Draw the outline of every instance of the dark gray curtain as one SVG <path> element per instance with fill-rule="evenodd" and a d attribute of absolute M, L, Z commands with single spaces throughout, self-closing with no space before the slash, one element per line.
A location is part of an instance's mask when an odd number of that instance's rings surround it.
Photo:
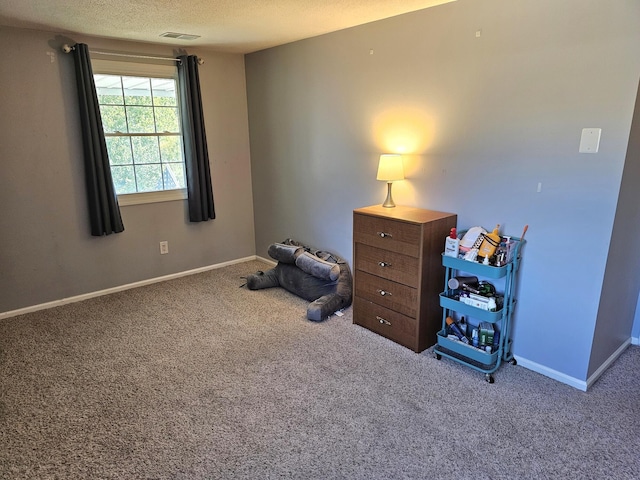
<path fill-rule="evenodd" d="M 188 199 L 189 221 L 194 222 L 200 222 L 215 219 L 215 213 L 205 128 L 202 107 L 198 68 L 198 60 L 196 56 L 183 55 L 178 57 L 178 83 L 184 146 Z"/>
<path fill-rule="evenodd" d="M 124 228 L 112 179 L 109 161 L 93 75 L 88 46 L 84 44 L 76 44 L 73 51 L 76 74 L 84 152 L 85 174 L 91 230 L 92 236 L 99 236 L 122 232 Z"/>

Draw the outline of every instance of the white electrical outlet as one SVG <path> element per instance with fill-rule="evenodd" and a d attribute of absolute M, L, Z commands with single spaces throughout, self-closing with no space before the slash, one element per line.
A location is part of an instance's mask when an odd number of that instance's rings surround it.
<path fill-rule="evenodd" d="M 169 252 L 168 245 L 168 241 L 161 241 L 160 244 L 160 253 L 161 255 L 168 254 Z"/>

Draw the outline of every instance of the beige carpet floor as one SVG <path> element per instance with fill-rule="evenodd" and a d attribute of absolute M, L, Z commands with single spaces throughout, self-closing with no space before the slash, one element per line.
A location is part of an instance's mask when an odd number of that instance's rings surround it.
<path fill-rule="evenodd" d="M 586 394 L 518 366 L 505 364 L 495 375 L 495 384 L 486 383 L 482 374 L 445 359 L 437 361 L 428 350 L 420 355 L 352 324 L 351 309 L 318 324 L 305 320 L 306 302 L 279 288 L 252 292 L 240 287 L 243 275 L 269 267 L 261 262 L 250 262 L 0 321 L 0 479 L 603 479 L 640 479 L 640 348 L 632 345 Z"/>

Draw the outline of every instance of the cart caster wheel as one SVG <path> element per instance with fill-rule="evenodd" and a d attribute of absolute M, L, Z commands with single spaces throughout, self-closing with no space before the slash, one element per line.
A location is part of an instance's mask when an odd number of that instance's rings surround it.
<path fill-rule="evenodd" d="M 442 356 L 440 354 L 436 353 L 434 355 L 437 360 L 441 360 Z"/>
<path fill-rule="evenodd" d="M 492 375 L 488 374 L 486 374 L 485 377 L 485 381 L 490 384 L 493 384 L 494 382 L 494 377 Z"/>
<path fill-rule="evenodd" d="M 517 366 L 517 360 L 514 358 L 509 361 L 510 364 L 515 366 L 516 364 Z"/>

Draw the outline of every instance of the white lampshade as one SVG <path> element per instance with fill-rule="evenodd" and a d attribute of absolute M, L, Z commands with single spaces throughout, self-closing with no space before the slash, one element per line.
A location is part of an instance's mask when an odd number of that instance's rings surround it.
<path fill-rule="evenodd" d="M 404 174 L 402 156 L 398 154 L 382 154 L 380 157 L 377 175 L 377 180 L 383 181 L 387 181 L 387 197 L 382 206 L 389 208 L 396 207 L 392 197 L 392 182 L 395 181 L 404 179 Z"/>
<path fill-rule="evenodd" d="M 404 174 L 402 156 L 398 154 L 381 154 L 377 174 L 377 180 L 390 182 L 404 179 Z"/>

